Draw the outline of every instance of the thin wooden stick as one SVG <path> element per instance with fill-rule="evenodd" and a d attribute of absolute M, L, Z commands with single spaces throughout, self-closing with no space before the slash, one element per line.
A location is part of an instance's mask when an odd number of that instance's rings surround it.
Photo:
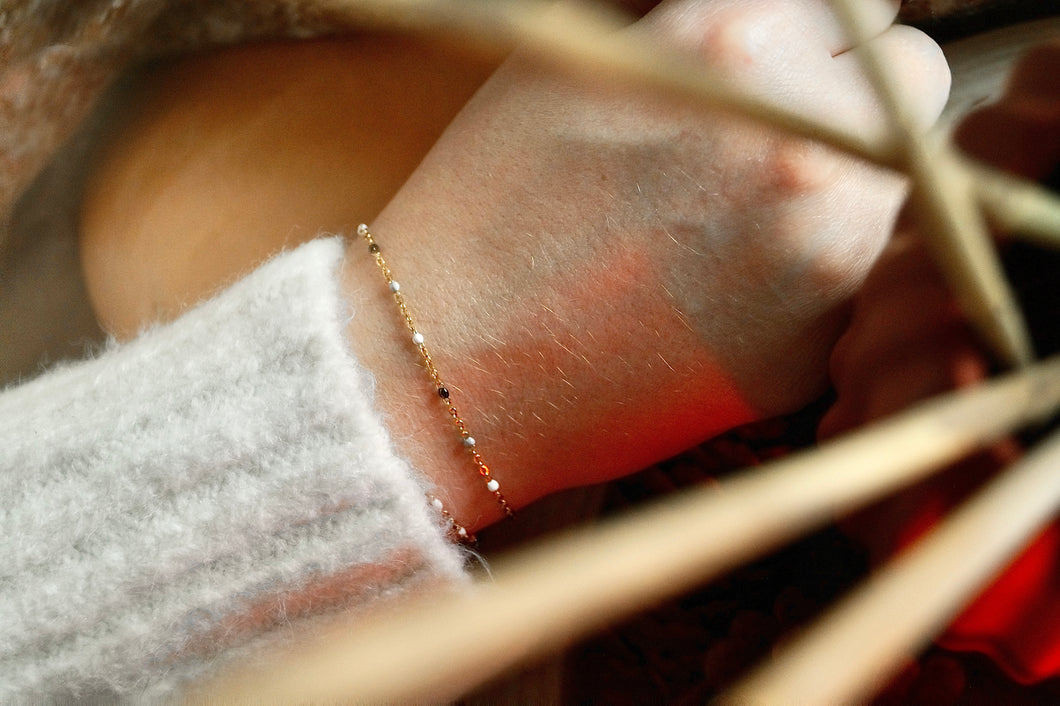
<path fill-rule="evenodd" d="M 946 141 L 938 141 L 933 147 L 919 134 L 913 117 L 901 99 L 899 78 L 877 49 L 868 30 L 866 5 L 856 0 L 833 0 L 833 8 L 848 32 L 890 118 L 900 147 L 904 152 L 906 171 L 912 182 L 911 205 L 928 243 L 943 274 L 967 317 L 1000 360 L 1011 365 L 1024 365 L 1033 358 L 1030 338 L 1014 296 L 1005 279 L 988 230 L 976 203 L 974 184 Z"/>
<path fill-rule="evenodd" d="M 739 704 L 820 704 L 861 703 L 877 690 L 904 662 L 945 627 L 948 622 L 1060 509 L 1060 434 L 1056 434 L 947 518 L 944 523 L 830 612 L 768 665 L 734 688 L 721 702 Z"/>
<path fill-rule="evenodd" d="M 910 174 L 915 186 L 910 202 L 919 219 L 924 236 L 942 273 L 966 316 L 988 346 L 1001 361 L 1009 365 L 1023 365 L 1033 359 L 1034 355 L 1026 325 L 999 261 L 992 239 L 975 201 L 975 187 L 969 174 L 961 168 L 952 153 L 933 154 L 918 149 L 911 157 Z"/>
<path fill-rule="evenodd" d="M 945 464 L 1051 413 L 1060 403 L 1060 357 L 962 392 L 952 393 L 811 452 L 796 455 L 725 481 L 720 488 L 697 489 L 602 526 L 584 530 L 522 552 L 494 569 L 494 581 L 471 590 L 416 602 L 403 610 L 387 611 L 370 622 L 352 620 L 331 632 L 331 640 L 301 644 L 273 659 L 257 660 L 262 666 L 207 684 L 198 693 L 203 701 L 284 701 L 431 702 L 451 699 L 520 663 L 559 648 L 608 623 L 687 590 L 706 579 L 856 507 L 927 475 L 932 468 Z"/>
<path fill-rule="evenodd" d="M 994 224 L 1002 230 L 1016 237 L 1050 248 L 1060 248 L 1060 197 L 1037 183 L 1015 177 L 986 166 L 968 161 L 966 168 L 973 174 L 980 201 Z"/>

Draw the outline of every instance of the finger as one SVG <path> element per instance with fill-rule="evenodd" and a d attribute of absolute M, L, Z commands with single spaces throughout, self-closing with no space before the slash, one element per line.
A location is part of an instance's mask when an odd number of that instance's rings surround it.
<path fill-rule="evenodd" d="M 960 326 L 951 326 L 931 333 L 900 348 L 892 346 L 886 354 L 851 361 L 851 367 L 843 377 L 835 381 L 837 400 L 819 424 L 818 435 L 821 439 L 830 438 L 849 429 L 886 417 L 920 401 L 953 389 L 967 386 L 985 379 L 989 372 L 989 362 L 967 329 Z"/>
<path fill-rule="evenodd" d="M 950 72 L 941 48 L 925 34 L 914 28 L 897 25 L 870 41 L 871 50 L 878 52 L 886 65 L 890 66 L 902 80 L 899 85 L 899 98 L 914 126 L 924 132 L 935 123 L 947 101 L 951 82 Z M 840 109 L 836 117 L 871 137 L 882 137 L 888 129 L 889 120 L 875 87 L 865 73 L 859 53 L 867 49 L 868 44 L 833 58 L 835 77 L 831 98 Z"/>
<path fill-rule="evenodd" d="M 737 5 L 757 7 L 760 12 L 775 16 L 779 14 L 783 15 L 787 26 L 792 33 L 809 40 L 816 47 L 822 49 L 830 56 L 841 55 L 857 45 L 835 12 L 833 0 L 796 0 L 779 3 L 775 0 L 755 0 L 748 2 L 735 1 Z M 885 32 L 893 24 L 901 4 L 900 0 L 856 0 L 863 9 L 868 36 L 875 37 Z"/>
<path fill-rule="evenodd" d="M 865 422 L 881 419 L 914 404 L 939 394 L 983 380 L 987 376 L 988 365 L 985 357 L 968 334 L 967 330 L 958 328 L 941 333 L 912 345 L 905 355 L 895 356 L 887 363 L 870 369 L 865 377 L 874 379 L 865 383 L 871 386 L 868 403 L 864 408 Z"/>
<path fill-rule="evenodd" d="M 869 37 L 877 37 L 893 25 L 899 11 L 902 0 L 873 0 L 869 2 L 858 1 L 863 9 L 864 14 L 865 30 Z M 832 55 L 837 56 L 854 48 L 857 43 L 850 37 L 848 32 L 839 21 L 833 8 L 834 0 L 828 0 L 826 4 L 831 15 L 831 21 L 822 24 L 827 33 Z"/>
<path fill-rule="evenodd" d="M 834 349 L 830 361 L 830 375 L 837 388 L 846 386 L 864 370 L 876 366 L 895 354 L 891 349 L 901 352 L 940 331 L 964 327 L 963 320 L 947 288 L 921 244 L 908 233 L 899 232 L 881 254 L 858 294 L 850 323 Z"/>
<path fill-rule="evenodd" d="M 699 53 L 716 68 L 736 70 L 756 65 L 775 72 L 781 59 L 789 70 L 799 70 L 806 59 L 819 55 L 832 56 L 848 51 L 853 45 L 827 0 L 672 0 L 662 3 L 646 17 L 645 25 L 662 33 L 666 40 Z M 867 7 L 869 31 L 872 37 L 885 32 L 897 15 L 900 0 L 857 0 Z"/>
<path fill-rule="evenodd" d="M 843 350 L 832 357 L 831 368 L 837 386 L 860 380 L 868 371 L 884 369 L 907 357 L 920 357 L 922 345 L 931 340 L 974 340 L 967 327 L 951 303 L 916 299 L 921 292 L 911 291 L 908 296 L 917 306 L 906 305 L 903 310 L 888 312 L 881 308 L 887 305 L 881 301 L 879 309 L 855 324 Z M 927 297 L 936 293 L 928 292 Z"/>

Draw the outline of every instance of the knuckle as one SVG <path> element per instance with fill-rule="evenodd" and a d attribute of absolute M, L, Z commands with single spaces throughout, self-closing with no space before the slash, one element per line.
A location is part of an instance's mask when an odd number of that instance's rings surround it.
<path fill-rule="evenodd" d="M 860 230 L 858 238 L 847 240 L 845 232 L 833 233 L 828 246 L 816 253 L 812 260 L 813 264 L 809 269 L 809 277 L 811 284 L 833 299 L 845 299 L 855 294 L 867 277 L 880 251 L 886 242 L 888 235 L 887 229 L 882 226 L 878 228 L 864 228 Z"/>
<path fill-rule="evenodd" d="M 699 52 L 715 66 L 739 66 L 753 63 L 758 53 L 758 46 L 761 42 L 762 20 L 756 13 L 735 8 L 723 13 L 713 22 L 701 30 L 698 39 Z"/>
<path fill-rule="evenodd" d="M 781 139 L 774 141 L 767 151 L 763 166 L 763 175 L 766 187 L 774 198 L 785 199 L 822 192 L 828 188 L 835 180 L 839 166 L 839 159 L 827 154 L 826 149 L 817 143 L 803 140 Z"/>
<path fill-rule="evenodd" d="M 737 72 L 742 68 L 758 63 L 770 52 L 774 50 L 782 33 L 790 30 L 792 23 L 784 21 L 785 11 L 766 3 L 702 3 L 696 9 L 672 14 L 666 24 L 666 30 L 676 44 L 696 53 L 708 64 L 722 71 Z"/>

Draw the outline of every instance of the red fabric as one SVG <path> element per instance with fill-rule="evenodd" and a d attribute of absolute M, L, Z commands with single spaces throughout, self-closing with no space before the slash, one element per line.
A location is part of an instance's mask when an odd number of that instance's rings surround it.
<path fill-rule="evenodd" d="M 1028 683 L 1060 675 L 1060 525 L 1054 524 L 1049 526 L 981 596 L 959 616 L 938 643 L 949 649 L 978 651 L 989 655 L 1017 681 Z"/>
<path fill-rule="evenodd" d="M 1026 684 L 1060 676 L 1060 522 L 1046 528 L 953 622 L 937 642 L 948 650 L 978 652 L 989 656 L 1016 681 Z M 913 490 L 874 507 L 846 522 L 843 529 L 868 547 L 875 561 L 881 562 L 927 533 L 979 484 L 996 460 L 977 459 L 953 469 Z"/>

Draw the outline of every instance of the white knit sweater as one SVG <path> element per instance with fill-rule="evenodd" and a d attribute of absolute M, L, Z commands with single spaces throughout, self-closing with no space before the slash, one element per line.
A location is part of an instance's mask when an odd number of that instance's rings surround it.
<path fill-rule="evenodd" d="M 96 359 L 62 368 L 0 395 L 0 703 L 21 697 L 76 698 L 167 693 L 267 635 L 273 628 L 342 604 L 365 603 L 429 579 L 464 580 L 462 552 L 450 545 L 425 501 L 422 481 L 394 452 L 372 401 L 372 379 L 353 357 L 343 337 L 349 315 L 336 282 L 343 241 L 323 238 L 281 256 L 171 325 L 155 328 L 127 345 L 113 346 Z"/>

